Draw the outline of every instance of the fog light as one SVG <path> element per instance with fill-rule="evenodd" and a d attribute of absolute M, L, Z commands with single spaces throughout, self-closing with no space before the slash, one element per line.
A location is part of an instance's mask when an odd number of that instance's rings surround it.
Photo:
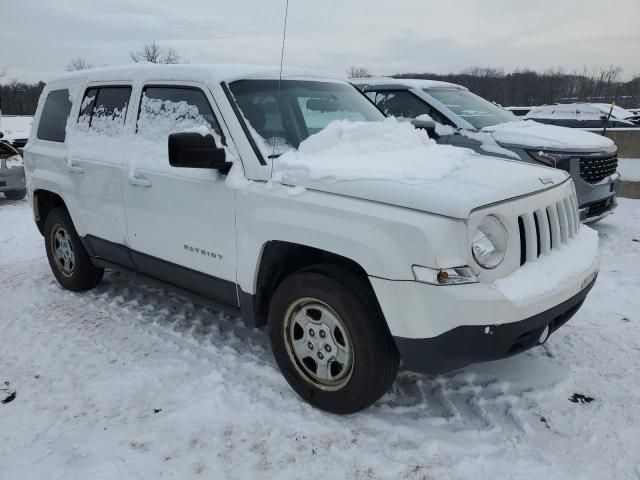
<path fill-rule="evenodd" d="M 586 208 L 583 208 L 579 210 L 579 213 L 580 221 L 582 221 L 587 218 L 588 210 L 590 209 Z"/>
<path fill-rule="evenodd" d="M 547 325 L 544 329 L 540 336 L 538 341 L 541 344 L 545 343 L 549 336 L 550 332 L 549 326 Z"/>

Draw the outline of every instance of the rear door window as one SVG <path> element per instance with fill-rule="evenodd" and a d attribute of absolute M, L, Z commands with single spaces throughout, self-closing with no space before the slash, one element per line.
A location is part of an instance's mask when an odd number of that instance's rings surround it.
<path fill-rule="evenodd" d="M 137 124 L 137 133 L 154 140 L 164 139 L 171 133 L 204 127 L 213 132 L 224 142 L 222 132 L 207 98 L 203 91 L 197 87 L 181 86 L 147 86 L 143 90 Z"/>
<path fill-rule="evenodd" d="M 68 89 L 62 89 L 49 92 L 43 108 L 38 127 L 37 136 L 38 139 L 64 143 L 66 135 L 65 134 L 66 124 L 71 110 L 72 104 L 69 98 L 69 93 Z"/>
<path fill-rule="evenodd" d="M 124 127 L 128 107 L 130 100 L 132 88 L 129 86 L 106 86 L 104 87 L 91 87 L 86 90 L 81 107 L 78 122 L 80 126 L 81 130 L 89 131 L 90 130 L 101 134 L 112 135 L 120 133 Z"/>

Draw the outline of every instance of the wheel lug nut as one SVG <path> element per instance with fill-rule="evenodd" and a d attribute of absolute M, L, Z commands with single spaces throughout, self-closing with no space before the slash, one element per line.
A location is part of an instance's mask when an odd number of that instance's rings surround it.
<path fill-rule="evenodd" d="M 313 329 L 309 329 L 308 334 L 310 335 L 308 336 L 314 337 L 315 335 L 315 331 Z"/>
<path fill-rule="evenodd" d="M 324 356 L 322 352 L 318 352 L 318 354 L 317 354 L 319 359 L 321 360 L 325 357 Z"/>
<path fill-rule="evenodd" d="M 329 353 L 332 350 L 330 345 L 326 344 L 324 347 L 325 351 Z"/>
<path fill-rule="evenodd" d="M 312 342 L 308 342 L 308 348 L 311 350 L 313 350 L 314 347 Z"/>
<path fill-rule="evenodd" d="M 321 338 L 325 338 L 326 336 L 326 332 L 323 330 L 322 329 L 319 333 L 319 334 Z"/>

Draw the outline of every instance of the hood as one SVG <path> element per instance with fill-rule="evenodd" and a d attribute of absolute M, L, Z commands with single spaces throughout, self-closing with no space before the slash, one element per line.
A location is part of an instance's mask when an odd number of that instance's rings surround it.
<path fill-rule="evenodd" d="M 455 218 L 466 219 L 474 208 L 547 189 L 564 182 L 569 175 L 561 170 L 480 155 L 468 149 L 436 144 L 423 132 L 415 129 L 409 124 L 388 119 L 383 122 L 366 123 L 358 122 L 334 122 L 319 133 L 308 138 L 297 151 L 289 151 L 275 161 L 273 180 L 290 185 L 402 207 Z"/>
<path fill-rule="evenodd" d="M 490 133 L 496 142 L 503 146 L 518 147 L 577 152 L 611 151 L 615 149 L 615 145 L 613 141 L 598 134 L 571 128 L 543 124 L 530 120 L 500 124 L 483 128 L 482 131 Z"/>

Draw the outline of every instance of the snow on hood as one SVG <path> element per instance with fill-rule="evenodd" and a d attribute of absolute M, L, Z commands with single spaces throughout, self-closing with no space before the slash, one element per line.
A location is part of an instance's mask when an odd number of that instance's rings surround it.
<path fill-rule="evenodd" d="M 529 147 L 534 148 L 563 150 L 567 151 L 608 150 L 615 147 L 614 142 L 607 138 L 597 134 L 580 130 L 539 123 L 531 120 L 511 122 L 485 127 L 481 131 L 490 132 L 497 143 L 504 145 Z"/>
<path fill-rule="evenodd" d="M 393 118 L 388 118 L 381 122 L 358 122 L 336 121 L 301 143 L 297 151 L 291 150 L 275 160 L 273 181 L 302 187 L 390 204 L 458 218 L 467 218 L 470 211 L 477 207 L 545 189 L 539 177 L 548 177 L 556 185 L 566 180 L 567 174 L 559 170 L 480 155 L 468 149 L 436 144 L 424 131 L 414 128 L 409 122 L 400 122 Z"/>

